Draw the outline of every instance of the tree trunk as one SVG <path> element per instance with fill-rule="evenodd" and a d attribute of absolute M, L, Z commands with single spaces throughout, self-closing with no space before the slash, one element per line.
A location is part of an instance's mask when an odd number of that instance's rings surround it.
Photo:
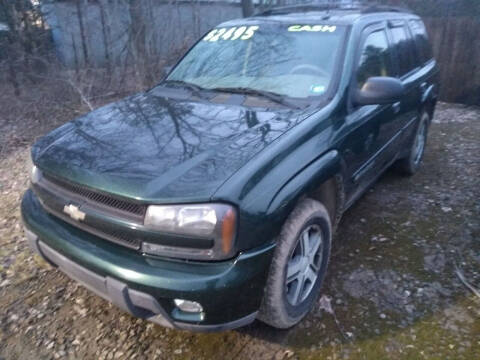
<path fill-rule="evenodd" d="M 98 4 L 100 11 L 100 15 L 102 31 L 103 41 L 104 46 L 105 54 L 106 69 L 109 83 L 111 81 L 112 73 L 112 64 L 110 50 L 110 27 L 108 22 L 107 17 L 105 9 L 105 5 L 108 5 L 105 0 L 99 0 Z"/>
<path fill-rule="evenodd" d="M 136 68 L 136 72 L 143 86 L 148 85 L 149 77 L 147 67 L 148 61 L 148 57 L 146 45 L 146 26 L 143 14 L 142 2 L 130 0 L 129 11 L 131 21 L 130 30 L 130 50 L 133 57 L 133 64 Z"/>
<path fill-rule="evenodd" d="M 13 86 L 15 95 L 18 96 L 20 95 L 20 86 L 19 84 L 17 70 L 19 54 L 18 53 L 18 48 L 20 43 L 18 30 L 19 26 L 18 21 L 18 16 L 15 7 L 13 3 L 8 4 L 0 1 L 0 5 L 2 12 L 6 19 L 9 30 L 7 34 L 8 45 L 6 47 L 6 51 L 8 67 L 8 79 L 12 86 Z"/>
<path fill-rule="evenodd" d="M 243 0 L 241 1 L 242 7 L 242 12 L 244 17 L 248 17 L 252 15 L 253 15 L 254 11 L 253 1 L 251 0 Z"/>
<path fill-rule="evenodd" d="M 86 66 L 90 65 L 88 50 L 87 38 L 86 37 L 84 21 L 82 5 L 81 2 L 84 2 L 81 0 L 77 0 L 76 3 L 77 14 L 79 25 L 81 40 L 82 44 L 82 48 L 84 59 L 84 63 Z"/>

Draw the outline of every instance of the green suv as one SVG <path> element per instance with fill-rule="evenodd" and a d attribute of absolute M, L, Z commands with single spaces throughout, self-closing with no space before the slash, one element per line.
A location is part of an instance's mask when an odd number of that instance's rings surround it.
<path fill-rule="evenodd" d="M 257 318 L 277 328 L 288 328 L 299 322 L 315 304 L 327 269 L 334 230 L 343 212 L 393 163 L 406 174 L 414 174 L 420 165 L 438 93 L 437 71 L 422 20 L 411 13 L 383 7 L 347 8 L 318 6 L 277 8 L 249 18 L 226 22 L 211 30 L 193 46 L 158 86 L 83 115 L 44 136 L 32 148 L 31 188 L 24 195 L 21 209 L 29 243 L 43 258 L 86 287 L 131 314 L 168 327 L 198 331 L 224 330 L 246 325 Z"/>

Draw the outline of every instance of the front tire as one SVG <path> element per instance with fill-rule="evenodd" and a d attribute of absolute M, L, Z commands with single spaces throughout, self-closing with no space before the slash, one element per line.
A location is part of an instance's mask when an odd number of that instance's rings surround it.
<path fill-rule="evenodd" d="M 259 319 L 274 327 L 283 329 L 291 327 L 298 323 L 311 309 L 318 297 L 326 272 L 330 255 L 332 230 L 329 214 L 324 205 L 317 201 L 310 199 L 304 199 L 294 209 L 283 226 L 276 247 L 271 266 L 263 300 L 259 314 Z"/>

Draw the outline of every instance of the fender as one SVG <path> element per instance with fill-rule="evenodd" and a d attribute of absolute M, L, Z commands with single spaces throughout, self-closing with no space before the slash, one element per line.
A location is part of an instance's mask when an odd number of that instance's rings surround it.
<path fill-rule="evenodd" d="M 341 156 L 337 150 L 331 150 L 310 164 L 288 181 L 277 193 L 268 206 L 267 215 L 280 212 L 289 211 L 303 194 L 310 192 L 319 187 L 322 183 L 338 174 L 341 174 L 343 169 Z"/>

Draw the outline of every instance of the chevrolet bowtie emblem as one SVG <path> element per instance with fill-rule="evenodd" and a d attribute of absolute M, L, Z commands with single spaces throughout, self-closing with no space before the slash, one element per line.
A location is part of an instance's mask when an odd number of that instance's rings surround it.
<path fill-rule="evenodd" d="M 69 206 L 65 205 L 63 211 L 70 216 L 73 220 L 78 221 L 83 221 L 85 218 L 85 213 L 81 211 L 80 210 L 77 206 L 70 204 Z"/>

